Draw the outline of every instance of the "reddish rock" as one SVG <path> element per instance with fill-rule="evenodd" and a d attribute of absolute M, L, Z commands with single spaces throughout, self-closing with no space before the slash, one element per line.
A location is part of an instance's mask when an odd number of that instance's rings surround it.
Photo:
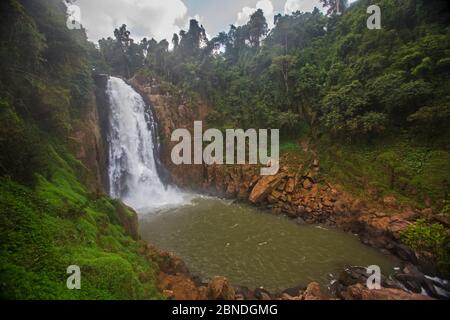
<path fill-rule="evenodd" d="M 303 182 L 303 188 L 306 189 L 311 189 L 313 185 L 313 184 L 309 179 L 305 179 Z"/>
<path fill-rule="evenodd" d="M 258 203 L 264 200 L 268 194 L 269 194 L 275 189 L 276 189 L 286 175 L 285 173 L 281 173 L 275 176 L 265 176 L 259 180 L 257 184 L 254 187 L 250 195 L 249 200 L 253 203 Z"/>
<path fill-rule="evenodd" d="M 200 293 L 198 289 L 194 283 L 191 279 L 183 275 L 169 275 L 161 271 L 158 278 L 158 287 L 161 291 L 168 299 L 181 300 L 196 300 L 200 299 Z"/>
<path fill-rule="evenodd" d="M 294 178 L 290 178 L 287 183 L 286 186 L 285 191 L 289 193 L 290 193 L 294 192 L 295 186 L 295 180 Z"/>
<path fill-rule="evenodd" d="M 226 277 L 216 276 L 209 282 L 207 290 L 207 297 L 212 300 L 234 300 L 235 298 L 235 292 L 233 288 L 228 282 L 229 281 L 225 278 Z"/>
<path fill-rule="evenodd" d="M 305 291 L 301 297 L 302 300 L 325 300 L 326 298 L 323 294 L 321 290 L 320 286 L 317 282 L 313 282 L 311 283 L 310 283 Z"/>
<path fill-rule="evenodd" d="M 383 198 L 383 203 L 388 206 L 394 206 L 398 203 L 397 202 L 396 198 L 392 195 L 388 195 Z"/>
<path fill-rule="evenodd" d="M 343 297 L 347 300 L 433 300 L 430 297 L 423 295 L 413 293 L 409 293 L 405 291 L 399 289 L 389 288 L 382 288 L 378 290 L 371 290 L 361 283 L 348 287 Z"/>

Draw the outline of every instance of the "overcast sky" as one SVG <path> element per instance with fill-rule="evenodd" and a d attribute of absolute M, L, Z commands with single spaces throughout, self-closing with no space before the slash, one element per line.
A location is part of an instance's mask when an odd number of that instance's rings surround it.
<path fill-rule="evenodd" d="M 131 36 L 135 39 L 149 38 L 153 37 L 158 40 L 166 39 L 171 40 L 173 33 L 177 33 L 182 29 L 187 29 L 189 19 L 196 18 L 204 26 L 209 36 L 215 36 L 221 31 L 228 31 L 230 24 L 241 25 L 246 23 L 253 12 L 258 8 L 262 8 L 270 26 L 273 26 L 273 16 L 278 13 L 290 13 L 294 11 L 311 11 L 316 6 L 320 8 L 319 0 L 74 0 L 73 4 L 79 6 L 81 10 L 81 23 L 87 30 L 89 39 L 95 42 L 104 37 L 113 36 L 113 29 L 125 23 L 131 32 Z"/>

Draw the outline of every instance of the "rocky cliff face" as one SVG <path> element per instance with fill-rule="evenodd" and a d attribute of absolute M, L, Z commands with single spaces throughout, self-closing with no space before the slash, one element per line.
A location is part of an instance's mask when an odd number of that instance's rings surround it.
<path fill-rule="evenodd" d="M 172 132 L 176 129 L 187 129 L 191 132 L 193 132 L 194 121 L 204 121 L 206 117 L 208 108 L 206 102 L 199 100 L 194 107 L 190 105 L 189 99 L 174 87 L 166 83 L 162 83 L 155 79 L 143 79 L 134 77 L 129 82 L 144 98 L 152 107 L 158 121 L 161 143 L 161 160 L 168 172 L 169 180 L 181 188 L 184 188 L 192 190 L 201 191 L 204 178 L 204 165 L 174 165 L 171 160 L 171 150 L 178 142 L 171 142 L 171 138 Z"/>
<path fill-rule="evenodd" d="M 106 191 L 106 174 L 107 170 L 106 165 L 106 153 L 107 147 L 105 142 L 102 121 L 107 121 L 102 116 L 102 112 L 106 112 L 108 107 L 105 93 L 107 76 L 104 77 L 96 77 L 96 92 L 91 94 L 90 101 L 84 114 L 81 119 L 76 120 L 72 125 L 73 129 L 71 135 L 70 147 L 76 158 L 84 165 L 84 169 L 82 173 L 82 178 L 90 191 L 98 193 Z"/>

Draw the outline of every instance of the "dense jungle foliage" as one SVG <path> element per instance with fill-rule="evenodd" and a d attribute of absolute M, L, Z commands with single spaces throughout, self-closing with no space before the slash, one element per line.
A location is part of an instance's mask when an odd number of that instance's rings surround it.
<path fill-rule="evenodd" d="M 155 286 L 156 264 L 140 255 L 144 244 L 129 237 L 119 222 L 119 214 L 134 214 L 119 202 L 88 189 L 82 178 L 85 169 L 69 149 L 74 124 L 85 116 L 93 97 L 92 73 L 106 73 L 129 78 L 133 76 L 158 78 L 174 85 L 186 94 L 206 98 L 210 107 L 207 126 L 221 128 L 280 128 L 282 135 L 282 151 L 310 159 L 299 142 L 309 141 L 309 149 L 321 160 L 320 180 L 341 185 L 348 190 L 367 199 L 382 200 L 385 195 L 394 195 L 398 202 L 431 208 L 448 218 L 450 194 L 450 27 L 449 2 L 445 0 L 360 0 L 348 7 L 345 1 L 323 0 L 328 10 L 275 16 L 275 28 L 270 31 L 263 11 L 257 10 L 245 26 L 233 26 L 211 39 L 207 38 L 205 29 L 195 20 L 191 20 L 189 28 L 167 40 L 146 39 L 135 41 L 125 25 L 119 26 L 110 38 L 100 40 L 98 46 L 87 41 L 85 30 L 69 30 L 66 25 L 66 7 L 61 0 L 2 0 L 0 6 L 0 133 L 0 298 L 39 299 L 114 299 L 161 298 Z M 421 220 L 404 232 L 404 242 L 418 250 L 432 251 L 448 265 L 449 232 L 440 225 Z M 83 269 L 83 284 L 90 290 L 66 290 L 66 267 L 77 262 Z M 366 25 L 368 5 L 374 3 L 382 8 L 382 30 L 369 30 Z"/>
<path fill-rule="evenodd" d="M 66 26 L 66 7 L 61 0 L 7 0 L 0 3 L 0 26 L 3 36 L 0 41 L 0 299 L 138 299 L 161 298 L 155 284 L 157 265 L 141 254 L 144 244 L 136 241 L 127 235 L 120 223 L 119 215 L 130 215 L 134 214 L 119 202 L 89 190 L 82 182 L 82 173 L 86 170 L 81 163 L 74 158 L 68 148 L 73 124 L 82 118 L 92 100 L 93 91 L 92 68 L 100 55 L 93 44 L 87 41 L 84 30 L 69 30 Z M 75 263 L 83 269 L 82 285 L 85 290 L 68 290 L 66 286 L 67 268 Z"/>

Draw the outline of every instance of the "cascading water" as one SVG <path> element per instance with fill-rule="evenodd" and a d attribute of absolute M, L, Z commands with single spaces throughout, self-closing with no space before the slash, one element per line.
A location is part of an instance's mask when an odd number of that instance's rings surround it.
<path fill-rule="evenodd" d="M 128 205 L 141 212 L 145 212 L 155 208 L 180 204 L 185 200 L 185 196 L 174 188 L 163 184 L 158 174 L 156 158 L 157 156 L 158 142 L 153 115 L 149 111 L 142 97 L 130 86 L 121 79 L 110 76 L 107 86 L 107 94 L 109 98 L 110 112 L 108 140 L 109 150 L 109 166 L 108 171 L 110 196 L 114 198 L 120 198 Z"/>

